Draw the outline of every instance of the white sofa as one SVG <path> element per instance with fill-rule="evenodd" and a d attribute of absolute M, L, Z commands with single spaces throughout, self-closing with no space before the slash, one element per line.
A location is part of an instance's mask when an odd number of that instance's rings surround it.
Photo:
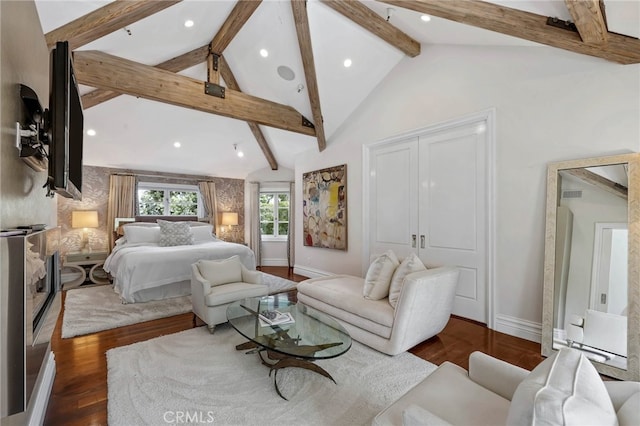
<path fill-rule="evenodd" d="M 585 345 L 591 348 L 599 349 L 607 352 L 607 353 L 625 357 L 627 356 L 627 317 L 589 309 L 587 309 L 584 316 L 575 315 L 571 315 L 570 319 L 570 323 L 567 329 L 567 340 L 569 345 L 576 343 L 580 346 Z"/>
<path fill-rule="evenodd" d="M 479 352 L 472 353 L 469 359 L 469 371 L 446 361 L 425 379 L 377 415 L 372 422 L 374 426 L 405 425 L 490 425 L 537 424 L 596 425 L 617 424 L 621 426 L 640 425 L 640 382 L 602 381 L 594 367 L 579 351 L 566 348 L 555 356 L 548 358 L 531 372 Z"/>
<path fill-rule="evenodd" d="M 437 334 L 446 326 L 451 314 L 459 273 L 456 267 L 438 267 L 408 274 L 404 278 L 395 309 L 391 304 L 388 296 L 377 300 L 366 299 L 362 294 L 366 279 L 349 275 L 337 275 L 306 280 L 298 284 L 298 302 L 330 315 L 340 322 L 350 334 L 353 339 L 388 355 L 396 355 Z"/>

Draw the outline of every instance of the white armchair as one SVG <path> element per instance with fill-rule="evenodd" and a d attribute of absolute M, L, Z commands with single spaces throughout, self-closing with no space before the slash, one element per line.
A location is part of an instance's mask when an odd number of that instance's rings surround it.
<path fill-rule="evenodd" d="M 268 286 L 261 284 L 262 276 L 259 271 L 250 271 L 241 263 L 237 255 L 223 260 L 200 260 L 192 265 L 192 273 L 191 284 L 193 313 L 208 325 L 209 332 L 214 333 L 215 325 L 227 322 L 226 312 L 227 306 L 236 301 L 250 297 L 266 296 L 268 292 Z"/>

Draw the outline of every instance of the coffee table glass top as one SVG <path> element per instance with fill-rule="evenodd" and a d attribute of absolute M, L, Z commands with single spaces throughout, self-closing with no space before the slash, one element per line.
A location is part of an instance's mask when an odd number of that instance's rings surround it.
<path fill-rule="evenodd" d="M 334 358 L 347 352 L 351 346 L 352 340 L 348 333 L 336 320 L 325 314 L 301 304 L 296 304 L 280 297 L 268 296 L 264 297 L 248 298 L 232 303 L 227 309 L 227 318 L 232 327 L 249 340 L 266 349 L 292 357 L 312 360 Z M 262 326 L 256 314 L 266 310 L 271 311 L 276 310 L 284 313 L 289 312 L 294 319 L 293 323 L 271 326 Z"/>

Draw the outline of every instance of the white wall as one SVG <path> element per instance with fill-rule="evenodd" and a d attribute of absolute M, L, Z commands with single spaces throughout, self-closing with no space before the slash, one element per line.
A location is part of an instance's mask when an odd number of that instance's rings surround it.
<path fill-rule="evenodd" d="M 360 274 L 362 245 L 362 144 L 382 139 L 491 107 L 496 107 L 496 271 L 494 284 L 496 292 L 496 329 L 535 340 L 539 337 L 542 308 L 546 167 L 549 162 L 640 150 L 640 65 L 619 65 L 549 47 L 435 46 L 424 45 L 420 57 L 405 58 L 331 137 L 325 152 L 307 151 L 296 159 L 295 171 L 298 197 L 301 193 L 300 181 L 303 172 L 344 163 L 348 164 L 348 189 L 349 251 L 341 252 L 305 247 L 300 240 L 296 244 L 296 271 L 302 273 L 312 271 Z M 298 213 L 296 217 L 299 229 L 303 217 Z"/>

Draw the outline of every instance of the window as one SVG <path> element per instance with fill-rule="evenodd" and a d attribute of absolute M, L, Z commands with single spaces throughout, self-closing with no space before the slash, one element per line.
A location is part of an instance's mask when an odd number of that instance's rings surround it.
<path fill-rule="evenodd" d="M 261 233 L 263 237 L 279 239 L 287 238 L 289 226 L 289 192 L 264 192 L 260 194 L 260 205 Z"/>
<path fill-rule="evenodd" d="M 199 191 L 196 186 L 188 185 L 159 184 L 155 183 L 140 183 L 138 186 L 138 205 L 139 215 L 169 215 L 173 216 L 192 215 L 201 217 L 200 213 L 202 208 L 202 204 Z"/>

